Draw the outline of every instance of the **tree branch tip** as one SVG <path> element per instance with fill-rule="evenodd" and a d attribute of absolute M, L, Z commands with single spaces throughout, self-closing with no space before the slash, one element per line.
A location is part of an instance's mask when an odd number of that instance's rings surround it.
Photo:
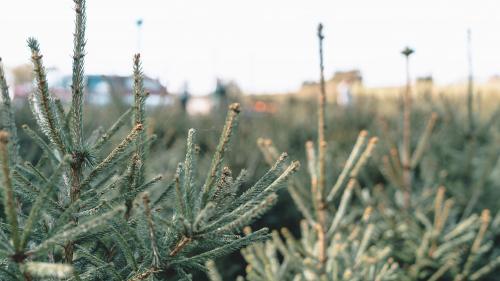
<path fill-rule="evenodd" d="M 247 226 L 243 228 L 243 232 L 245 235 L 249 235 L 252 231 L 252 228 L 249 226 Z"/>
<path fill-rule="evenodd" d="M 323 30 L 323 24 L 320 22 L 318 25 L 317 30 L 317 34 L 318 38 L 323 39 L 324 39 Z"/>
<path fill-rule="evenodd" d="M 361 130 L 359 134 L 359 137 L 366 137 L 368 135 L 368 131 L 366 130 Z"/>
<path fill-rule="evenodd" d="M 481 214 L 481 219 L 482 223 L 487 224 L 490 222 L 491 218 L 490 210 L 488 209 L 484 209 Z"/>
<path fill-rule="evenodd" d="M 300 167 L 300 162 L 297 160 L 296 160 L 292 162 L 291 167 L 292 165 L 292 170 L 293 172 L 297 171 Z"/>
<path fill-rule="evenodd" d="M 280 156 L 278 160 L 279 162 L 284 161 L 287 157 L 288 159 L 288 153 L 284 152 L 280 155 Z"/>
<path fill-rule="evenodd" d="M 230 110 L 236 113 L 240 113 L 241 107 L 239 103 L 234 103 L 229 106 L 229 110 Z"/>
<path fill-rule="evenodd" d="M 349 188 L 353 188 L 354 186 L 357 182 L 357 180 L 353 178 L 349 180 L 347 187 L 349 190 Z"/>
<path fill-rule="evenodd" d="M 39 50 L 39 44 L 36 38 L 33 37 L 29 37 L 27 40 L 28 47 L 33 51 L 38 52 Z"/>
<path fill-rule="evenodd" d="M 282 227 L 280 230 L 280 232 L 284 235 L 291 233 L 290 232 L 286 227 Z"/>
<path fill-rule="evenodd" d="M 0 142 L 4 144 L 7 144 L 9 141 L 10 135 L 7 131 L 1 130 L 0 133 Z"/>

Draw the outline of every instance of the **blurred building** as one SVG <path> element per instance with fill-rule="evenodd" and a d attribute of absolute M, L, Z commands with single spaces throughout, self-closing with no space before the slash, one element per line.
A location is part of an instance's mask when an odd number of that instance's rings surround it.
<path fill-rule="evenodd" d="M 434 82 L 433 77 L 429 75 L 430 76 L 425 76 L 417 77 L 415 85 L 416 95 L 420 97 L 424 97 L 428 99 L 432 98 L 433 97 L 434 89 Z"/>
<path fill-rule="evenodd" d="M 113 102 L 122 102 L 128 104 L 133 103 L 133 88 L 134 80 L 132 76 L 104 75 L 87 75 L 85 78 L 85 101 L 90 104 L 99 105 L 107 105 Z M 172 99 L 168 93 L 166 87 L 161 84 L 158 80 L 145 76 L 143 82 L 145 91 L 149 93 L 149 97 L 146 101 L 147 105 L 155 106 L 160 105 L 171 105 Z M 65 104 L 71 102 L 71 86 L 72 78 L 68 75 L 56 78 L 48 79 L 50 91 Z M 33 92 L 33 83 L 24 81 L 21 83 L 16 83 L 14 87 L 14 100 L 26 101 L 28 96 Z"/>
<path fill-rule="evenodd" d="M 341 71 L 335 72 L 333 76 L 325 81 L 325 88 L 327 96 L 327 100 L 330 102 L 335 102 L 339 104 L 344 105 L 351 103 L 353 96 L 362 85 L 362 76 L 360 70 L 350 70 L 348 71 Z M 309 81 L 308 82 L 304 82 L 301 88 L 298 92 L 298 96 L 305 97 L 315 96 L 319 94 L 320 88 L 320 84 L 316 81 L 313 82 Z"/>
<path fill-rule="evenodd" d="M 189 115 L 208 115 L 212 112 L 213 106 L 213 99 L 209 96 L 194 96 L 190 98 L 188 104 L 187 102 L 186 110 Z"/>

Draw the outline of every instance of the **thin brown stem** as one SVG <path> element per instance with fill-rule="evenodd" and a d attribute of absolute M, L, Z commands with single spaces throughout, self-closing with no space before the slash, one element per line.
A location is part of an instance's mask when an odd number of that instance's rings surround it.
<path fill-rule="evenodd" d="M 406 209 L 410 208 L 411 204 L 412 173 L 411 166 L 411 102 L 411 82 L 410 75 L 409 58 L 413 51 L 412 49 L 407 48 L 402 52 L 406 59 L 406 89 L 404 93 L 403 100 L 403 137 L 402 158 L 403 174 L 404 200 L 404 205 Z"/>
<path fill-rule="evenodd" d="M 323 32 L 323 25 L 319 23 L 317 33 L 319 44 L 320 74 L 320 94 L 318 98 L 318 176 L 317 193 L 312 195 L 316 198 L 317 214 L 317 218 L 319 225 L 317 228 L 320 248 L 319 251 L 319 259 L 323 269 L 326 261 L 326 236 L 325 229 L 327 228 L 326 223 L 326 204 L 324 199 L 324 195 L 326 183 L 326 150 L 327 144 L 325 138 L 326 125 L 325 121 L 326 101 L 326 95 L 324 73 L 323 50 L 323 43 L 324 37 Z"/>
<path fill-rule="evenodd" d="M 27 272 L 25 272 L 23 273 L 24 279 L 26 281 L 32 281 L 33 279 L 31 275 Z"/>
<path fill-rule="evenodd" d="M 7 220 L 10 225 L 11 229 L 11 233 L 12 241 L 14 248 L 16 252 L 21 252 L 21 245 L 19 237 L 18 220 L 16 212 L 15 200 L 10 172 L 9 160 L 8 145 L 10 136 L 8 132 L 2 130 L 0 133 L 0 163 L 2 171 L 3 177 L 3 183 L 4 209 Z"/>
<path fill-rule="evenodd" d="M 70 169 L 71 188 L 70 191 L 70 205 L 77 201 L 80 197 L 81 187 L 81 182 L 83 178 L 83 166 L 84 160 L 81 154 L 82 153 L 78 151 L 73 153 L 72 158 L 72 163 Z M 74 241 L 68 241 L 64 248 L 64 262 L 71 265 L 73 261 L 74 245 L 73 246 Z M 78 224 L 78 219 L 73 216 L 72 221 L 75 225 Z"/>
<path fill-rule="evenodd" d="M 192 241 L 192 238 L 184 236 L 179 241 L 174 248 L 168 255 L 172 257 L 178 254 L 188 243 Z"/>
<path fill-rule="evenodd" d="M 138 281 L 147 279 L 150 275 L 156 273 L 160 271 L 155 267 L 151 267 L 145 271 L 138 274 L 127 280 L 130 281 Z"/>
<path fill-rule="evenodd" d="M 467 49 L 468 71 L 469 69 L 468 78 L 467 102 L 467 110 L 469 126 L 468 131 L 469 136 L 472 137 L 474 134 L 474 112 L 473 85 L 473 79 L 472 56 L 471 32 L 470 32 L 470 28 L 467 32 Z"/>
<path fill-rule="evenodd" d="M 321 265 L 322 268 L 324 264 L 325 264 L 327 259 L 326 257 L 326 253 L 325 249 L 327 248 L 326 241 L 326 234 L 325 230 L 322 225 L 318 223 L 318 224 L 315 225 L 318 235 L 318 249 L 319 247 L 318 255 L 318 259 Z"/>
<path fill-rule="evenodd" d="M 151 245 L 153 253 L 153 264 L 155 267 L 159 266 L 160 262 L 160 260 L 156 238 L 154 224 L 149 203 L 150 203 L 150 199 L 148 194 L 146 192 L 143 196 L 143 202 L 145 210 L 145 212 L 148 224 L 150 238 L 151 240 Z"/>

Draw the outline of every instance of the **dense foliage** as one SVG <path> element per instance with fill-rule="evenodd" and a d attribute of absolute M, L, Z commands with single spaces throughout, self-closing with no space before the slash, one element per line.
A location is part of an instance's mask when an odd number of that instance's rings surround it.
<path fill-rule="evenodd" d="M 190 269 L 204 269 L 203 265 L 206 260 L 220 256 L 269 237 L 265 228 L 244 236 L 238 235 L 239 231 L 261 215 L 277 201 L 276 192 L 298 167 L 298 162 L 287 163 L 287 154 L 282 154 L 270 170 L 245 193 L 239 190 L 246 177 L 244 170 L 234 180 L 229 168 L 224 166 L 223 159 L 236 125 L 240 108 L 239 104 L 231 104 L 224 128 L 205 180 L 198 181 L 196 133 L 194 129 L 189 131 L 185 161 L 179 164 L 173 183 L 165 185 L 152 196 L 151 189 L 162 177 L 149 178 L 146 169 L 150 146 L 155 137 L 146 135 L 145 101 L 148 96 L 143 87 L 143 78 L 139 54 L 134 57 L 133 75 L 134 79 L 134 104 L 106 131 L 98 129 L 87 136 L 83 129 L 85 30 L 85 1 L 77 0 L 75 4 L 76 18 L 75 22 L 72 87 L 72 100 L 68 111 L 49 91 L 39 43 L 33 38 L 28 39 L 37 90 L 30 95 L 30 105 L 38 130 L 23 125 L 23 130 L 41 149 L 41 156 L 36 163 L 21 161 L 14 115 L 2 68 L 0 72 L 2 95 L 2 129 L 0 133 L 0 149 L 4 216 L 0 231 L 2 265 L 0 275 L 2 280 L 42 280 L 55 279 L 78 280 L 191 280 Z M 129 120 L 132 128 L 116 145 L 106 146 L 114 136 Z"/>
<path fill-rule="evenodd" d="M 49 91 L 40 45 L 36 39 L 29 38 L 35 90 L 29 98 L 29 107 L 11 101 L 3 69 L 0 64 L 0 179 L 2 210 L 0 217 L 0 280 L 9 280 L 226 280 L 263 280 L 495 280 L 500 262 L 500 231 L 499 108 L 484 106 L 498 103 L 497 99 L 474 99 L 473 87 L 469 87 L 467 95 L 416 96 L 412 94 L 410 79 L 401 99 L 375 98 L 366 93 L 357 96 L 351 105 L 342 107 L 329 103 L 324 89 L 322 36 L 321 27 L 318 31 L 320 51 L 320 79 L 317 105 L 313 99 L 254 97 L 238 97 L 241 104 L 222 101 L 223 106 L 229 105 L 226 118 L 217 111 L 209 116 L 190 116 L 180 107 L 146 109 L 146 98 L 139 54 L 133 58 L 134 97 L 132 106 L 116 103 L 106 108 L 85 106 L 84 71 L 86 17 L 84 0 L 75 0 L 75 21 L 71 104 L 63 104 Z M 275 104 L 278 109 L 276 113 L 260 113 L 250 110 L 255 99 Z M 294 159 L 300 159 L 306 168 L 298 171 L 298 161 L 289 161 L 286 153 L 280 154 L 279 149 L 287 149 Z M 242 260 L 234 250 L 240 249 L 246 265 L 246 274 L 242 269 Z M 225 124 L 218 142 L 216 135 L 221 124 Z M 410 48 L 403 52 L 409 66 Z M 236 135 L 238 119 L 242 125 Z"/>

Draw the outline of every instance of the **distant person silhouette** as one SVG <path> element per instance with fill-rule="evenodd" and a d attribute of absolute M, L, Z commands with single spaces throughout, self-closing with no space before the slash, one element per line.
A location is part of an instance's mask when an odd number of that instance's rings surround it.
<path fill-rule="evenodd" d="M 343 80 L 338 84 L 337 89 L 337 97 L 336 101 L 338 105 L 343 106 L 349 106 L 352 102 L 351 83 L 350 83 L 345 80 Z"/>
<path fill-rule="evenodd" d="M 181 93 L 180 98 L 181 107 L 184 112 L 186 112 L 187 108 L 187 105 L 191 96 L 190 92 L 189 91 L 189 86 L 187 82 L 185 82 Z"/>

